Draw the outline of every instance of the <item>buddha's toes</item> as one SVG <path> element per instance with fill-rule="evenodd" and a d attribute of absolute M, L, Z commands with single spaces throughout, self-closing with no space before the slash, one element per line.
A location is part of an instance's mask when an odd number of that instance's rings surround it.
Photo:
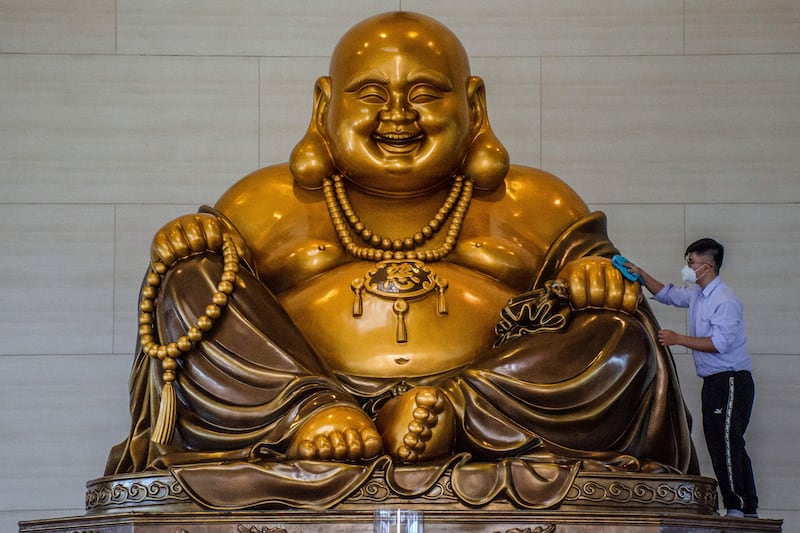
<path fill-rule="evenodd" d="M 400 462 L 411 463 L 437 458 L 452 451 L 455 428 L 452 405 L 438 388 L 425 386 L 414 389 L 399 397 L 392 410 L 394 423 L 386 426 L 383 435 L 387 451 Z"/>

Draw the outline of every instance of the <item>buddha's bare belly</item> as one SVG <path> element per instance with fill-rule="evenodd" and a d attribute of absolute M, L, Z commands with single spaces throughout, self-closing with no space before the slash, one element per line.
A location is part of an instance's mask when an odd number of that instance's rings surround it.
<path fill-rule="evenodd" d="M 427 293 L 408 298 L 387 294 L 375 294 L 366 289 L 371 279 L 363 277 L 376 266 L 372 261 L 345 264 L 281 294 L 278 298 L 297 325 L 334 371 L 356 376 L 410 378 L 444 372 L 470 363 L 491 346 L 494 340 L 494 327 L 501 309 L 514 294 L 510 288 L 480 273 L 447 262 L 427 264 L 428 273 L 446 281 L 447 285 L 443 292 L 446 314 L 441 313 L 439 292 L 435 283 Z M 351 287 L 356 278 L 366 283 L 359 296 Z"/>

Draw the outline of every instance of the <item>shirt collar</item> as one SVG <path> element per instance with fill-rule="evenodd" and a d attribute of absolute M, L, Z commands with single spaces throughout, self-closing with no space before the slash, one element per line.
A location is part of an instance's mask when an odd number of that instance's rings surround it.
<path fill-rule="evenodd" d="M 719 286 L 722 280 L 720 276 L 716 276 L 702 291 L 705 297 L 707 297 L 713 292 L 715 288 Z"/>

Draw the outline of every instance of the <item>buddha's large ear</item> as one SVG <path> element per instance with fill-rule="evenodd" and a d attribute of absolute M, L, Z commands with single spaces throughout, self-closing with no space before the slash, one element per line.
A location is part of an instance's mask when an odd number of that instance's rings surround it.
<path fill-rule="evenodd" d="M 509 159 L 508 152 L 492 131 L 488 117 L 484 84 L 482 78 L 475 76 L 471 76 L 468 81 L 467 95 L 470 103 L 470 109 L 473 133 L 474 137 L 468 149 L 462 168 L 462 173 L 473 180 L 475 188 L 482 190 L 494 190 L 502 183 L 508 171 L 509 165 Z"/>
<path fill-rule="evenodd" d="M 325 137 L 323 135 L 331 91 L 331 79 L 327 75 L 318 79 L 315 85 L 312 117 L 305 136 L 294 148 L 290 157 L 289 165 L 296 182 L 305 189 L 318 189 L 322 187 L 323 179 L 329 177 L 335 173 L 335 167 L 332 160 Z"/>

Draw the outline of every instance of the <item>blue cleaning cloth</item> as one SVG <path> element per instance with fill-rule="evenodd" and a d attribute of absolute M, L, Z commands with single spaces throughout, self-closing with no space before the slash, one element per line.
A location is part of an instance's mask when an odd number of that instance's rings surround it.
<path fill-rule="evenodd" d="M 624 265 L 624 263 L 629 262 L 628 259 L 623 256 L 619 255 L 612 256 L 612 265 L 618 269 L 622 274 L 625 278 L 631 281 L 638 281 L 642 284 L 644 284 L 644 280 L 639 274 L 630 272 Z"/>

